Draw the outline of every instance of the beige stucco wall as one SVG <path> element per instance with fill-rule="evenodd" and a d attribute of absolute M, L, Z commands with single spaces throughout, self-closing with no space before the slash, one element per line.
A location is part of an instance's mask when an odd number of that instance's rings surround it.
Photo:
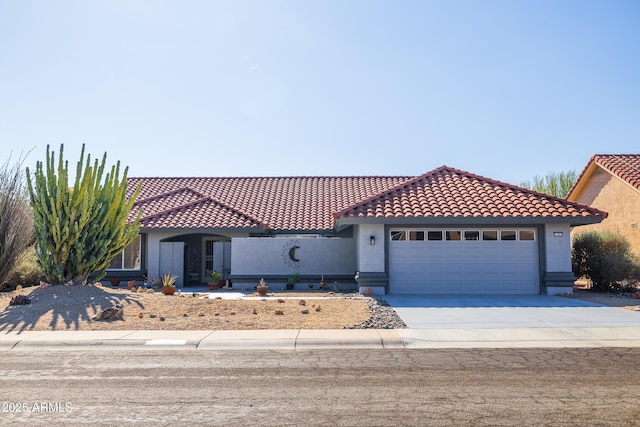
<path fill-rule="evenodd" d="M 589 231 L 611 231 L 624 235 L 629 241 L 634 252 L 640 255 L 640 208 L 640 193 L 619 179 L 612 176 L 601 168 L 597 168 L 575 201 L 608 212 L 608 217 L 599 224 L 575 227 L 571 230 L 573 235 Z M 636 223 L 636 229 L 632 228 L 632 223 Z"/>

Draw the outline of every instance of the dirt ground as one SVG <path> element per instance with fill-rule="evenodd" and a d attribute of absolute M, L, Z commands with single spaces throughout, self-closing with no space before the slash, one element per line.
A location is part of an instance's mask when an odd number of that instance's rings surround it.
<path fill-rule="evenodd" d="M 269 296 L 289 296 L 281 302 L 273 299 L 251 301 L 241 300 L 210 299 L 188 293 L 169 296 L 158 293 L 133 293 L 126 289 L 95 285 L 85 285 L 71 286 L 57 285 L 45 287 L 34 287 L 0 294 L 0 332 L 29 330 L 38 331 L 61 330 L 233 330 L 256 329 L 338 329 L 354 325 L 367 320 L 371 315 L 364 298 L 351 295 L 324 293 L 269 294 Z M 120 319 L 106 321 L 93 320 L 94 316 L 103 310 L 117 304 L 123 305 L 123 313 Z M 9 306 L 10 299 L 16 295 L 29 295 L 32 303 L 25 305 Z M 300 305 L 300 300 L 306 300 L 306 306 Z M 326 299 L 316 299 L 322 295 Z M 280 310 L 284 314 L 275 314 Z M 301 313 L 306 309 L 308 314 Z"/>
<path fill-rule="evenodd" d="M 578 299 L 592 302 L 608 306 L 623 308 L 634 311 L 638 311 L 636 309 L 640 304 L 640 299 L 630 294 L 615 294 L 594 292 L 586 289 L 574 289 L 572 295 L 567 295 L 568 298 Z"/>

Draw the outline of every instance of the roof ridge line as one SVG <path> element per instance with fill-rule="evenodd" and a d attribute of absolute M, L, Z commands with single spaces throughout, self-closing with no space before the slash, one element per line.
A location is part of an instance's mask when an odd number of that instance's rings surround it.
<path fill-rule="evenodd" d="M 400 189 L 408 184 L 416 182 L 429 176 L 432 176 L 440 172 L 447 170 L 454 173 L 466 176 L 470 178 L 486 182 L 516 191 L 525 194 L 530 194 L 558 202 L 571 204 L 573 206 L 585 209 L 595 215 L 603 214 L 604 218 L 607 218 L 607 213 L 589 206 L 551 195 L 504 182 L 445 165 L 444 165 L 416 177 L 411 178 L 391 188 L 381 192 L 358 203 L 353 204 L 333 214 L 334 222 L 343 214 L 357 206 L 366 204 Z"/>
<path fill-rule="evenodd" d="M 196 176 L 186 177 L 182 176 L 178 177 L 164 176 L 146 177 L 142 176 L 136 177 L 127 177 L 127 180 L 135 180 L 139 181 L 144 180 L 163 180 L 170 179 L 191 180 L 195 179 L 216 180 L 222 179 L 226 180 L 247 179 L 300 179 L 311 178 L 336 179 L 353 178 L 357 179 L 370 178 L 404 178 L 409 175 L 276 175 L 272 176 L 262 175 L 260 176 Z"/>
<path fill-rule="evenodd" d="M 250 215 L 243 212 L 226 204 L 221 202 L 210 196 L 203 195 L 203 197 L 193 201 L 186 203 L 180 205 L 173 208 L 168 209 L 152 214 L 148 216 L 143 216 L 144 219 L 150 219 L 159 217 L 168 213 L 177 211 L 183 208 L 188 207 L 195 206 L 203 202 L 208 201 L 223 207 L 229 210 L 234 213 L 244 217 L 254 222 L 258 225 L 262 227 L 266 230 L 271 229 L 268 225 Z"/>
<path fill-rule="evenodd" d="M 269 225 L 265 223 L 251 215 L 237 208 L 231 206 L 209 195 L 204 195 L 204 199 L 205 198 L 215 203 L 228 209 L 233 212 L 250 219 L 261 226 L 266 230 L 270 229 Z"/>
<path fill-rule="evenodd" d="M 380 197 L 385 194 L 388 194 L 397 189 L 401 188 L 409 182 L 426 174 L 421 175 L 407 178 L 399 184 L 382 191 L 374 195 L 361 200 L 361 201 L 352 204 L 344 208 L 339 211 L 332 213 L 333 220 L 335 221 L 344 212 L 349 210 L 353 207 L 367 203 L 372 201 Z M 405 177 L 399 176 L 397 178 L 403 178 Z"/>
<path fill-rule="evenodd" d="M 133 205 L 140 203 L 148 202 L 149 201 L 154 200 L 171 195 L 176 194 L 182 191 L 188 190 L 194 193 L 202 198 L 208 196 L 201 192 L 191 188 L 187 186 L 183 186 L 173 190 L 168 191 L 158 194 L 142 199 L 136 199 Z"/>
<path fill-rule="evenodd" d="M 395 186 L 381 192 L 362 201 L 351 205 L 333 214 L 334 220 L 341 214 L 346 211 L 350 210 L 353 206 L 361 205 L 374 200 L 399 189 L 411 182 L 416 181 L 424 177 L 435 174 L 443 170 L 451 170 L 457 173 L 462 173 L 470 175 L 474 175 L 473 174 L 445 165 L 441 166 L 417 176 L 412 177 Z M 484 177 L 476 176 L 482 178 Z"/>

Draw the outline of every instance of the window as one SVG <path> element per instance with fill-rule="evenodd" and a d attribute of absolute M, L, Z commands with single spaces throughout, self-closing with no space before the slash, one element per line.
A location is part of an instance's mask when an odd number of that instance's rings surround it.
<path fill-rule="evenodd" d="M 534 241 L 535 239 L 535 232 L 532 230 L 520 230 L 519 233 L 519 240 L 524 241 Z"/>
<path fill-rule="evenodd" d="M 493 230 L 486 230 L 482 232 L 482 240 L 487 241 L 497 241 L 498 239 L 498 235 L 497 231 Z"/>
<path fill-rule="evenodd" d="M 404 231 L 391 231 L 391 240 L 394 241 L 403 241 L 407 240 L 406 237 L 406 232 Z"/>
<path fill-rule="evenodd" d="M 500 232 L 501 236 L 501 240 L 504 241 L 515 241 L 516 239 L 516 231 L 514 230 L 503 230 Z"/>
<path fill-rule="evenodd" d="M 449 241 L 460 241 L 461 239 L 461 233 L 462 232 L 458 231 L 447 230 L 445 234 L 446 234 L 446 240 Z"/>
<path fill-rule="evenodd" d="M 443 232 L 441 231 L 428 231 L 427 236 L 428 240 L 431 241 L 439 241 L 443 240 Z"/>
<path fill-rule="evenodd" d="M 138 270 L 142 267 L 140 263 L 141 257 L 141 237 L 139 234 L 124 250 L 122 253 L 113 258 L 108 268 L 110 270 Z"/>
<path fill-rule="evenodd" d="M 423 241 L 425 240 L 424 231 L 410 231 L 409 234 L 409 240 L 414 241 Z"/>
<path fill-rule="evenodd" d="M 480 234 L 479 231 L 465 231 L 464 234 L 464 240 L 469 241 L 478 241 L 479 239 Z"/>

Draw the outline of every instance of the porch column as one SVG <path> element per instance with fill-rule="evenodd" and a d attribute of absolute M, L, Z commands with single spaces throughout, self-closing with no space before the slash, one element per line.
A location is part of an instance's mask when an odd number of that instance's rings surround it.
<path fill-rule="evenodd" d="M 573 286 L 576 278 L 572 271 L 571 256 L 571 249 L 570 228 L 569 224 L 547 224 L 545 227 L 545 246 L 544 250 L 545 262 L 546 267 L 542 277 L 545 295 L 553 295 L 564 294 L 573 292 Z"/>
<path fill-rule="evenodd" d="M 388 276 L 385 270 L 385 231 L 384 224 L 361 224 L 357 226 L 356 238 L 357 266 L 358 271 L 356 276 L 359 292 L 363 294 L 382 295 L 386 293 L 388 282 Z"/>

